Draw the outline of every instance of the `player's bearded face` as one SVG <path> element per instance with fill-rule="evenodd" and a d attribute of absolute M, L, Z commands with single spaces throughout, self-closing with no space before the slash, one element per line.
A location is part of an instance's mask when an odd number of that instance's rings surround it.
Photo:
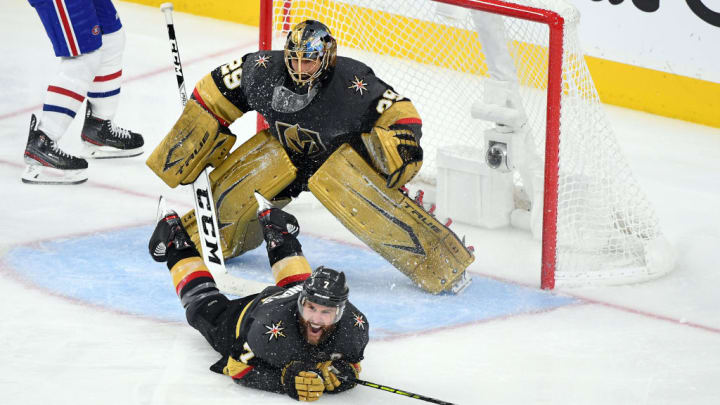
<path fill-rule="evenodd" d="M 308 343 L 312 345 L 316 345 L 326 340 L 329 335 L 334 329 L 334 324 L 337 308 L 317 304 L 306 300 L 303 304 L 303 309 L 299 320 L 303 336 Z"/>

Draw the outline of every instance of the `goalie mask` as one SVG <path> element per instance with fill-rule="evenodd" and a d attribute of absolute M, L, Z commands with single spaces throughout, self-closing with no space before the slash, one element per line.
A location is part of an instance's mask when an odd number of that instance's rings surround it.
<path fill-rule="evenodd" d="M 303 288 L 298 297 L 298 310 L 301 317 L 308 322 L 312 316 L 305 307 L 306 302 L 319 305 L 332 309 L 325 317 L 327 322 L 321 322 L 328 326 L 337 323 L 342 317 L 349 293 L 349 288 L 347 287 L 344 273 L 328 268 L 319 266 L 303 284 Z M 317 319 L 323 317 L 321 313 Z"/>
<path fill-rule="evenodd" d="M 335 65 L 337 45 L 335 40 L 332 36 L 328 27 L 318 21 L 307 20 L 296 25 L 288 34 L 284 50 L 284 60 L 289 73 L 294 82 L 300 86 L 308 85 L 312 87 L 314 83 L 322 80 L 329 75 Z"/>

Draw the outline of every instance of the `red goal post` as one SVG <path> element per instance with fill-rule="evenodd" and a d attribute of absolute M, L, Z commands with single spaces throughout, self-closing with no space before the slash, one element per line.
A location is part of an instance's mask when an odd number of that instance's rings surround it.
<path fill-rule="evenodd" d="M 437 172 L 435 151 L 449 140 L 474 147 L 482 143 L 477 133 L 482 127 L 469 118 L 470 104 L 454 105 L 444 112 L 421 105 L 425 99 L 468 99 L 473 95 L 459 95 L 467 88 L 483 88 L 481 82 L 491 76 L 492 64 L 483 53 L 488 44 L 476 44 L 472 18 L 480 12 L 501 17 L 518 76 L 517 85 L 529 123 L 524 126 L 533 138 L 542 161 L 542 203 L 542 230 L 541 287 L 551 290 L 559 280 L 569 286 L 589 284 L 618 284 L 653 279 L 672 269 L 672 258 L 661 253 L 667 247 L 652 209 L 632 176 L 607 123 L 576 38 L 577 12 L 561 0 L 261 0 L 259 49 L 282 49 L 285 34 L 295 24 L 307 18 L 317 19 L 329 26 L 342 50 L 360 52 L 347 55 L 363 61 L 378 72 L 386 64 L 401 72 L 396 78 L 386 73 L 378 75 L 416 103 L 424 124 L 423 146 L 427 156 L 418 180 L 434 185 Z M 453 6 L 465 12 L 456 20 L 438 15 L 438 5 Z M 415 76 L 409 73 L 433 66 L 441 72 L 429 73 L 437 76 Z M 444 79 L 448 72 L 459 72 L 461 79 Z M 605 165 L 597 170 L 587 170 L 596 160 Z M 432 90 L 418 89 L 416 83 L 429 84 Z M 444 126 L 461 122 L 465 125 L 446 130 Z M 439 53 L 452 54 L 450 65 Z M 387 59 L 404 61 L 401 69 Z M 468 117 L 450 116 L 463 109 Z M 613 197 L 627 190 L 631 197 Z M 606 198 L 612 202 L 588 204 Z M 454 84 L 459 88 L 441 93 Z M 402 76 L 412 76 L 406 84 Z M 278 43 L 272 44 L 274 35 Z"/>

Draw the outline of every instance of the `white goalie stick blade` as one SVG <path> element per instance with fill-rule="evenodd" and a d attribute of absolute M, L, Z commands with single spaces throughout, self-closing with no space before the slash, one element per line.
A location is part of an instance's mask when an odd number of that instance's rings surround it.
<path fill-rule="evenodd" d="M 202 256 L 205 263 L 216 282 L 218 289 L 226 293 L 238 296 L 245 296 L 260 292 L 270 284 L 245 279 L 229 274 L 225 265 L 219 235 L 218 221 L 208 175 L 211 168 L 206 168 L 192 185 L 195 205 L 197 222 Z"/>
<path fill-rule="evenodd" d="M 271 285 L 271 284 L 240 278 L 227 273 L 217 275 L 213 274 L 214 279 L 217 287 L 221 292 L 239 297 L 243 297 L 261 292 L 262 290 Z"/>

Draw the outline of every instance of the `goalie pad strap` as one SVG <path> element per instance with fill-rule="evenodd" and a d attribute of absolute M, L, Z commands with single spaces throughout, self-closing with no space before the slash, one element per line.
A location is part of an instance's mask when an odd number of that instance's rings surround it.
<path fill-rule="evenodd" d="M 348 145 L 344 145 L 332 154 L 308 182 L 309 189 L 328 210 L 334 215 L 355 235 L 425 290 L 435 294 L 450 288 L 474 259 L 456 235 L 399 190 L 386 188 L 383 179 Z"/>
<path fill-rule="evenodd" d="M 218 218 L 218 224 L 222 251 L 225 258 L 230 258 L 261 245 L 263 238 L 256 214 L 258 206 L 253 193 L 257 191 L 271 200 L 295 179 L 297 170 L 278 141 L 266 130 L 258 133 L 236 149 L 215 169 L 210 174 L 210 181 Z M 194 209 L 183 216 L 182 223 L 196 246 L 200 246 Z M 283 201 L 283 206 L 290 201 Z"/>

